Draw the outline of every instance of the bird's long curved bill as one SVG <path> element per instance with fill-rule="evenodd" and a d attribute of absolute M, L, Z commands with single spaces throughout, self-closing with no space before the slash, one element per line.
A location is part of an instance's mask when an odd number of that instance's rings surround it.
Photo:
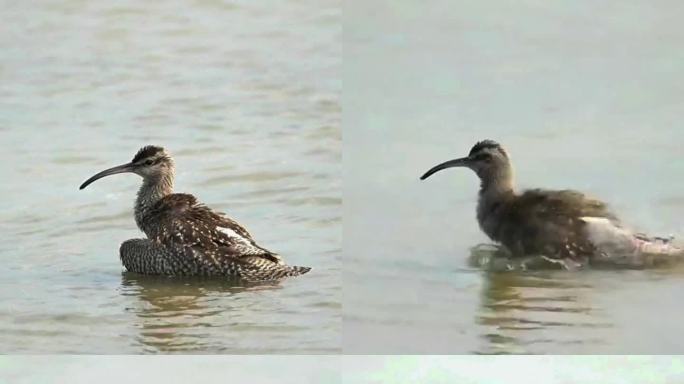
<path fill-rule="evenodd" d="M 432 168 L 420 177 L 421 180 L 424 180 L 432 175 L 437 172 L 448 168 L 457 167 L 463 167 L 468 165 L 469 157 L 464 157 L 466 158 L 461 158 L 447 161 L 443 163 L 437 165 Z"/>
<path fill-rule="evenodd" d="M 79 188 L 81 190 L 88 186 L 88 185 L 101 178 L 112 175 L 121 173 L 130 172 L 132 171 L 133 165 L 130 163 L 117 166 L 105 170 L 94 175 L 85 181 Z"/>

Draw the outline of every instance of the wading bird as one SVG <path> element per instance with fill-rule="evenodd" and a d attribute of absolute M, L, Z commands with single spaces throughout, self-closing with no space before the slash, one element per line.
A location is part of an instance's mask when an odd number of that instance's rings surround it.
<path fill-rule="evenodd" d="M 553 190 L 533 189 L 518 193 L 514 190 L 513 170 L 509 156 L 501 145 L 491 139 L 475 143 L 467 157 L 447 161 L 428 170 L 420 179 L 424 180 L 437 172 L 452 167 L 464 167 L 475 171 L 481 182 L 477 207 L 477 220 L 481 229 L 490 239 L 503 245 L 513 257 L 532 256 L 542 256 L 553 262 L 565 260 L 588 261 L 615 259 L 623 257 L 635 262 L 635 256 L 647 254 L 682 255 L 684 250 L 673 245 L 670 239 L 648 236 L 625 229 L 617 217 L 610 211 L 605 203 L 573 190 Z"/>
<path fill-rule="evenodd" d="M 274 280 L 306 273 L 311 268 L 285 265 L 281 256 L 258 245 L 244 227 L 221 213 L 216 212 L 201 203 L 191 194 L 173 193 L 174 175 L 174 160 L 163 148 L 155 146 L 145 146 L 138 151 L 131 162 L 99 172 L 84 182 L 79 189 L 83 189 L 93 182 L 103 177 L 121 173 L 133 173 L 142 177 L 143 181 L 136 198 L 134 209 L 135 220 L 138 228 L 147 235 L 147 239 L 131 239 L 123 242 L 120 247 L 120 257 L 123 265 L 128 271 L 144 274 L 188 276 L 230 276 L 249 281 L 261 281 Z"/>

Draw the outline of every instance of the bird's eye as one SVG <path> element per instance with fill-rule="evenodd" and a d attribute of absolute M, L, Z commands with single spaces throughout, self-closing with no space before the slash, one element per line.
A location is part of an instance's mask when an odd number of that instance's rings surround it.
<path fill-rule="evenodd" d="M 489 154 L 485 153 L 481 153 L 476 156 L 476 160 L 488 162 L 492 160 L 492 156 Z"/>
<path fill-rule="evenodd" d="M 148 165 L 148 166 L 153 164 L 153 160 L 149 159 L 151 160 L 147 160 L 143 163 L 146 165 Z"/>

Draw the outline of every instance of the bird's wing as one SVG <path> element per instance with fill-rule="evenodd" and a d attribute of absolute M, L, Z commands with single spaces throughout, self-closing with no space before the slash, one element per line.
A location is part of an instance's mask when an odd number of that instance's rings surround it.
<path fill-rule="evenodd" d="M 535 189 L 526 191 L 517 199 L 517 204 L 521 207 L 523 212 L 528 212 L 535 217 L 548 221 L 561 220 L 566 220 L 569 218 L 592 217 L 601 217 L 616 221 L 617 219 L 604 202 L 589 197 L 579 192 L 571 190 L 548 191 L 546 190 Z"/>
<path fill-rule="evenodd" d="M 227 257 L 252 262 L 261 262 L 266 261 L 281 264 L 282 260 L 279 255 L 257 245 L 246 229 L 233 220 L 221 214 L 214 212 L 206 206 L 198 202 L 192 195 L 184 194 L 171 194 L 160 200 L 153 208 L 153 214 L 159 221 L 158 229 L 152 234 L 153 240 L 177 248 L 191 248 L 193 255 L 197 253 L 208 256 L 217 260 Z"/>
<path fill-rule="evenodd" d="M 600 217 L 617 223 L 617 219 L 603 202 L 590 198 L 579 192 L 570 190 L 550 191 L 536 189 L 527 191 L 520 195 L 511 211 L 515 217 L 514 221 L 519 223 L 519 237 L 524 239 L 526 251 L 530 250 L 546 252 L 551 256 L 557 255 L 561 257 L 590 253 L 594 247 L 585 235 L 584 229 L 585 223 L 582 217 Z"/>

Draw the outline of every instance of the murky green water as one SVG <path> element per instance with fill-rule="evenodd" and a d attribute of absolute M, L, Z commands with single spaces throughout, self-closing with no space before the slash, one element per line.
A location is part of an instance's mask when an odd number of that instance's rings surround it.
<path fill-rule="evenodd" d="M 437 163 L 466 155 L 477 139 L 497 139 L 511 152 L 519 187 L 575 188 L 607 200 L 626 222 L 646 232 L 684 237 L 684 176 L 681 119 L 684 89 L 677 80 L 684 75 L 684 57 L 680 50 L 683 28 L 672 11 L 681 6 L 673 1 L 661 5 L 577 2 L 499 2 L 497 7 L 487 3 L 438 1 L 430 4 L 354 1 L 345 9 L 344 105 L 344 349 L 350 353 L 682 353 L 678 336 L 684 331 L 679 293 L 684 287 L 683 269 L 628 271 L 489 273 L 467 266 L 471 247 L 487 240 L 474 219 L 478 181 L 470 171 L 452 169 L 420 182 L 418 176 Z"/>
<path fill-rule="evenodd" d="M 4 107 L 0 119 L 0 257 L 0 344 L 4 353 L 131 353 L 152 352 L 243 353 L 314 353 L 339 351 L 340 339 L 341 198 L 340 187 L 340 4 L 335 1 L 201 1 L 167 3 L 122 1 L 113 2 L 51 1 L 6 3 L 3 7 L 0 40 L 0 101 Z M 242 289 L 215 282 L 144 277 L 122 274 L 117 250 L 121 241 L 140 236 L 132 217 L 132 204 L 140 179 L 130 174 L 103 179 L 82 192 L 77 186 L 96 171 L 128 161 L 142 144 L 163 145 L 173 153 L 177 165 L 176 191 L 192 193 L 211 207 L 224 211 L 247 227 L 261 244 L 282 254 L 289 263 L 314 267 L 310 274 L 272 286 Z"/>

